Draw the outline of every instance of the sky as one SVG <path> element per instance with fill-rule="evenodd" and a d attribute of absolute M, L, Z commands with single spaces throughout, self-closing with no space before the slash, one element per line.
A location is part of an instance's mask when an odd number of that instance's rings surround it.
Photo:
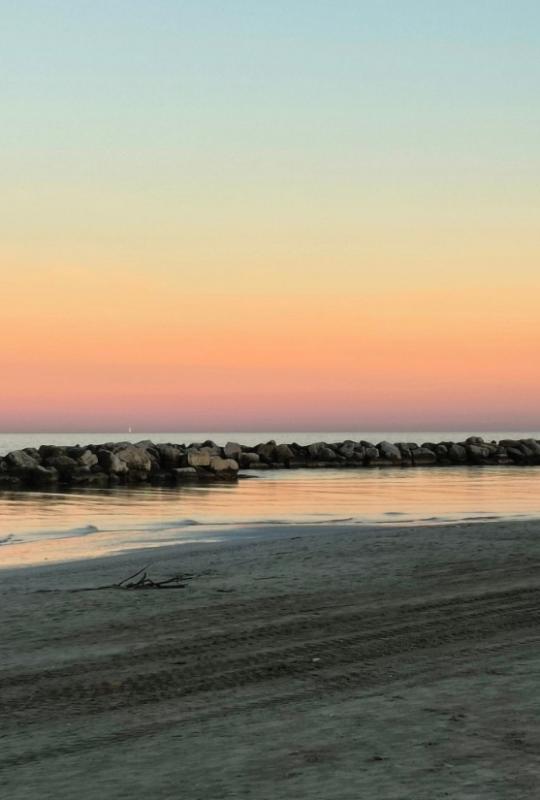
<path fill-rule="evenodd" d="M 271 3 L 235 0 L 20 0 L 2 7 L 0 30 L 0 431 L 227 430 L 537 430 L 540 426 L 540 269 L 540 4 L 526 0 L 369 0 L 275 0 Z"/>

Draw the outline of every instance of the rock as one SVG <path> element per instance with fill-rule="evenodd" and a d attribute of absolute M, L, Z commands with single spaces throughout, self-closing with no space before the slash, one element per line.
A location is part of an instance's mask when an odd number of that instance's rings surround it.
<path fill-rule="evenodd" d="M 347 440 L 341 444 L 338 448 L 338 453 L 347 459 L 351 459 L 355 457 L 355 455 L 357 444 L 351 440 Z"/>
<path fill-rule="evenodd" d="M 381 457 L 387 459 L 393 463 L 399 463 L 401 460 L 401 453 L 399 447 L 387 441 L 382 441 L 377 445 L 377 449 L 379 450 Z"/>
<path fill-rule="evenodd" d="M 128 466 L 126 462 L 120 459 L 116 453 L 106 449 L 99 450 L 97 455 L 100 466 L 108 473 L 119 476 L 128 472 Z"/>
<path fill-rule="evenodd" d="M 487 446 L 479 444 L 469 443 L 466 448 L 469 458 L 475 463 L 482 463 L 489 459 L 491 451 Z M 472 438 L 480 438 L 478 437 L 469 437 Z"/>
<path fill-rule="evenodd" d="M 197 450 L 189 449 L 187 455 L 188 465 L 194 467 L 209 467 L 211 462 L 211 458 L 213 457 L 208 449 L 201 450 Z"/>
<path fill-rule="evenodd" d="M 294 458 L 294 454 L 290 447 L 286 444 L 281 444 L 276 446 L 275 451 L 275 459 L 277 463 L 284 464 L 289 464 Z"/>
<path fill-rule="evenodd" d="M 240 459 L 239 463 L 242 468 L 258 468 L 260 465 L 260 457 L 258 453 L 252 452 L 242 452 L 240 455 Z"/>
<path fill-rule="evenodd" d="M 29 479 L 32 485 L 37 487 L 54 485 L 58 482 L 59 474 L 57 470 L 53 467 L 44 467 L 39 465 L 32 470 Z"/>
<path fill-rule="evenodd" d="M 510 448 L 515 447 L 516 449 L 519 445 L 519 440 L 504 439 L 506 440 L 500 440 L 499 445 L 506 448 Z"/>
<path fill-rule="evenodd" d="M 173 476 L 178 480 L 182 480 L 188 478 L 197 478 L 198 473 L 196 468 L 191 466 L 185 467 L 180 467 L 172 469 Z"/>
<path fill-rule="evenodd" d="M 337 455 L 335 451 L 329 446 L 323 446 L 319 448 L 319 455 L 318 457 L 320 461 L 327 462 L 332 462 L 337 460 Z"/>
<path fill-rule="evenodd" d="M 451 462 L 456 463 L 465 463 L 467 460 L 467 452 L 466 448 L 462 445 L 453 443 L 449 446 L 448 451 L 448 456 Z"/>
<path fill-rule="evenodd" d="M 261 461 L 269 464 L 275 461 L 276 443 L 272 439 L 271 441 L 257 446 L 256 451 L 260 457 Z"/>
<path fill-rule="evenodd" d="M 40 465 L 38 459 L 24 450 L 10 452 L 6 457 L 5 461 L 9 469 L 12 469 L 16 471 L 21 471 L 34 470 Z"/>
<path fill-rule="evenodd" d="M 412 451 L 413 464 L 416 466 L 426 466 L 436 464 L 437 460 L 437 456 L 433 451 L 428 448 L 422 446 Z"/>
<path fill-rule="evenodd" d="M 316 442 L 318 443 L 313 443 L 307 446 L 307 452 L 308 456 L 314 460 L 319 460 L 319 452 L 322 447 L 326 448 L 326 444 L 323 442 Z"/>
<path fill-rule="evenodd" d="M 526 455 L 521 448 L 513 447 L 507 447 L 507 453 L 508 457 L 515 463 L 520 464 L 526 464 L 528 459 Z"/>
<path fill-rule="evenodd" d="M 226 459 L 219 456 L 212 456 L 210 462 L 210 469 L 215 473 L 222 475 L 227 473 L 236 475 L 239 468 L 238 462 L 233 459 Z"/>
<path fill-rule="evenodd" d="M 379 459 L 380 454 L 376 446 L 370 445 L 365 448 L 365 464 L 370 465 L 376 463 Z"/>
<path fill-rule="evenodd" d="M 533 439 L 521 440 L 521 444 L 525 446 L 531 453 L 533 455 L 540 458 L 540 443 Z"/>
<path fill-rule="evenodd" d="M 65 454 L 52 456 L 45 459 L 45 465 L 48 467 L 53 468 L 57 471 L 59 478 L 62 482 L 71 482 L 72 475 L 76 472 L 78 465 L 77 461 Z"/>
<path fill-rule="evenodd" d="M 227 442 L 224 448 L 224 456 L 227 458 L 231 458 L 239 461 L 242 454 L 242 448 L 240 444 L 233 442 Z"/>
<path fill-rule="evenodd" d="M 178 446 L 167 444 L 159 444 L 155 447 L 160 461 L 163 466 L 169 468 L 178 468 L 184 466 L 187 462 L 187 457 L 185 451 Z"/>
<path fill-rule="evenodd" d="M 54 456 L 62 455 L 66 455 L 65 448 L 59 446 L 53 445 L 41 445 L 38 450 L 40 457 L 43 459 Z"/>
<path fill-rule="evenodd" d="M 446 462 L 448 459 L 448 450 L 447 446 L 443 443 L 438 443 L 435 447 L 434 451 L 436 455 L 439 462 Z"/>
<path fill-rule="evenodd" d="M 87 448 L 78 459 L 79 464 L 86 466 L 90 468 L 98 464 L 98 459 L 96 455 L 91 451 Z"/>
<path fill-rule="evenodd" d="M 131 471 L 141 473 L 150 471 L 152 467 L 152 460 L 146 449 L 134 445 L 130 445 L 116 452 L 116 456 L 127 465 L 128 470 Z"/>

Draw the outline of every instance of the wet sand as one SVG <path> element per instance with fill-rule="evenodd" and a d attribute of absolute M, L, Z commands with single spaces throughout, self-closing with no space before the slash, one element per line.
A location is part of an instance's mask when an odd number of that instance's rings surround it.
<path fill-rule="evenodd" d="M 460 798 L 522 800 L 540 796 L 540 521 L 472 523 L 431 527 L 282 526 L 241 532 L 232 542 L 179 545 L 119 556 L 0 573 L 0 674 L 1 680 L 0 779 L 5 797 L 80 800 L 145 797 L 213 800 L 219 798 L 369 800 Z M 116 582 L 150 562 L 149 575 L 158 578 L 178 572 L 193 574 L 183 589 L 167 591 L 71 590 Z"/>

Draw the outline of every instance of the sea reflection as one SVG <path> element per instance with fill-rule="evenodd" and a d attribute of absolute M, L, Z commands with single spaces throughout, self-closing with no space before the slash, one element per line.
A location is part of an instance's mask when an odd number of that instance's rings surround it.
<path fill-rule="evenodd" d="M 245 523 L 324 522 L 397 525 L 409 523 L 430 524 L 451 520 L 524 516 L 540 516 L 540 468 L 496 467 L 431 468 L 429 469 L 298 470 L 258 473 L 237 483 L 199 486 L 75 491 L 62 493 L 0 493 L 0 566 L 90 557 L 140 546 L 158 546 L 176 541 L 199 541 L 212 536 L 217 527 L 223 533 Z"/>

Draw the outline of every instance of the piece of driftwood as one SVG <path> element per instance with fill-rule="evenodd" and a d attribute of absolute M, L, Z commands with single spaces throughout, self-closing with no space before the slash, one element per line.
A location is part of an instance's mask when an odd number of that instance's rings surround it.
<path fill-rule="evenodd" d="M 41 593 L 63 591 L 73 593 L 117 589 L 132 591 L 133 590 L 168 589 L 178 589 L 185 588 L 186 583 L 182 582 L 197 577 L 191 573 L 178 574 L 162 580 L 155 580 L 149 577 L 147 572 L 149 564 L 133 574 L 117 583 L 110 584 L 91 587 L 79 587 L 62 590 L 63 589 L 42 589 L 36 591 Z"/>
<path fill-rule="evenodd" d="M 140 570 L 117 584 L 113 584 L 111 588 L 118 588 L 128 590 L 153 589 L 163 589 L 184 588 L 186 584 L 180 581 L 194 577 L 190 574 L 176 575 L 161 581 L 156 581 L 148 577 L 146 566 Z"/>

